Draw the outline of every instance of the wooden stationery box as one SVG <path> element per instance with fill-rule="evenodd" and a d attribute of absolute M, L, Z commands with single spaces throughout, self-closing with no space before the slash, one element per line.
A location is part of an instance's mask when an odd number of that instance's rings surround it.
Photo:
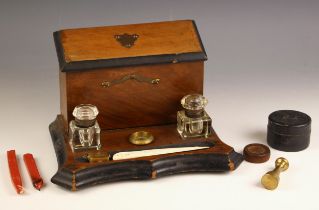
<path fill-rule="evenodd" d="M 98 121 L 102 129 L 115 129 L 176 123 L 176 112 L 181 109 L 180 101 L 183 96 L 193 93 L 203 94 L 203 78 L 204 62 L 207 58 L 194 21 L 188 20 L 175 21 L 116 26 L 62 30 L 54 33 L 55 42 L 59 59 L 60 69 L 61 112 L 66 123 L 73 119 L 72 112 L 75 106 L 82 104 L 93 104 L 97 106 L 100 112 Z"/>
<path fill-rule="evenodd" d="M 207 58 L 194 22 L 190 20 L 176 21 L 78 29 L 69 29 L 55 32 L 54 36 L 60 67 L 61 113 L 49 127 L 59 166 L 57 173 L 50 179 L 53 183 L 74 191 L 101 183 L 132 179 L 149 179 L 177 173 L 204 171 L 230 171 L 235 170 L 242 160 L 242 156 L 235 152 L 233 148 L 223 143 L 212 129 L 211 135 L 204 137 L 184 139 L 180 136 L 177 130 L 177 111 L 182 109 L 180 102 L 185 95 L 197 93 L 203 95 L 204 62 Z M 72 114 L 74 107 L 80 104 L 93 104 L 100 110 L 97 120 L 101 128 L 101 148 L 97 150 L 74 151 L 70 145 L 70 138 L 68 134 L 68 124 L 73 118 Z M 144 152 L 152 149 L 178 147 L 185 145 L 198 145 L 203 143 L 211 145 L 206 148 L 198 150 L 168 153 L 164 153 L 128 159 L 111 159 L 108 155 L 117 152 L 133 151 Z M 140 146 L 129 143 L 129 136 L 138 131 L 145 131 L 151 133 L 154 137 L 154 141 L 149 145 Z M 102 161 L 86 161 L 90 154 L 101 154 L 108 157 Z"/>

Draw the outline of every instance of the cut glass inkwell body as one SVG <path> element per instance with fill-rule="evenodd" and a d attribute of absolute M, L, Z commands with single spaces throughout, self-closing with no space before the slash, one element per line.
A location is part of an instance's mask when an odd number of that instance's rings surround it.
<path fill-rule="evenodd" d="M 208 137 L 211 133 L 211 119 L 204 109 L 208 102 L 204 96 L 197 94 L 191 94 L 193 95 L 188 95 L 182 98 L 181 103 L 184 110 L 178 111 L 177 114 L 177 129 L 180 135 L 184 138 Z"/>
<path fill-rule="evenodd" d="M 70 142 L 74 150 L 95 149 L 99 150 L 101 146 L 100 139 L 100 132 L 101 130 L 97 121 L 96 118 L 99 112 L 96 106 L 88 104 L 82 104 L 77 106 L 76 106 L 73 112 L 75 119 L 70 122 L 69 127 Z"/>

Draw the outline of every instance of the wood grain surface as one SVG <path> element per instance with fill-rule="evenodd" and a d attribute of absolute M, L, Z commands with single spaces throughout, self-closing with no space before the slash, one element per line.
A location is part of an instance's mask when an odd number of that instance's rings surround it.
<path fill-rule="evenodd" d="M 180 102 L 183 96 L 194 93 L 203 94 L 203 73 L 204 65 L 202 61 L 187 62 L 172 64 L 163 64 L 128 67 L 99 69 L 90 71 L 72 72 L 60 72 L 61 104 L 61 112 L 67 122 L 73 119 L 72 112 L 75 106 L 82 104 L 92 104 L 96 105 L 100 112 L 98 119 L 100 125 L 102 129 L 113 129 L 144 126 L 158 125 L 172 123 L 176 123 L 176 115 L 177 111 L 182 109 Z M 100 84 L 104 81 L 113 81 L 132 74 L 142 76 L 146 78 L 157 78 L 161 81 L 157 84 L 151 84 L 134 80 L 129 80 L 124 82 L 104 89 Z"/>
<path fill-rule="evenodd" d="M 88 60 L 95 60 L 110 59 L 128 57 L 133 57 L 157 55 L 168 54 L 178 54 L 194 52 L 201 52 L 202 50 L 200 41 L 197 36 L 196 31 L 191 20 L 184 20 L 180 21 L 174 21 L 151 23 L 138 24 L 114 26 L 74 29 L 61 30 L 61 40 L 64 52 L 65 59 L 67 63 L 72 62 Z M 128 49 L 122 46 L 113 36 L 123 34 L 125 33 L 130 34 L 137 34 L 139 37 L 132 48 Z"/>

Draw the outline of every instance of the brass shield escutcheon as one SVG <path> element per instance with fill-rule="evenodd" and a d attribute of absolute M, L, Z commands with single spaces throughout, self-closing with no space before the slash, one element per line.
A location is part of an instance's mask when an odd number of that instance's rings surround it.
<path fill-rule="evenodd" d="M 123 33 L 125 34 L 115 35 L 114 36 L 114 37 L 123 47 L 130 48 L 134 45 L 135 41 L 139 38 L 139 35 L 135 34 L 131 34 Z"/>

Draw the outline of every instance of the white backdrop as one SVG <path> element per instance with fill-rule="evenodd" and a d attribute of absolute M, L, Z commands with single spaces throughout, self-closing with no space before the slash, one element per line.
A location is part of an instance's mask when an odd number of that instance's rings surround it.
<path fill-rule="evenodd" d="M 318 152 L 318 115 L 319 41 L 319 1 L 274 0 L 262 1 L 258 0 L 230 1 L 179 1 L 175 0 L 151 1 L 142 0 L 132 1 L 39 1 L 8 1 L 0 0 L 0 102 L 0 199 L 1 209 L 113 209 L 211 209 L 318 209 L 316 192 L 319 187 Z M 209 58 L 206 63 L 205 94 L 210 101 L 207 111 L 212 116 L 214 128 L 224 142 L 233 146 L 238 152 L 242 152 L 243 146 L 254 142 L 265 143 L 267 118 L 271 112 L 280 109 L 296 109 L 308 114 L 313 118 L 311 144 L 307 150 L 294 153 L 286 153 L 271 149 L 272 154 L 269 162 L 262 164 L 254 164 L 243 162 L 237 170 L 231 173 L 220 174 L 204 173 L 171 176 L 151 181 L 130 181 L 101 185 L 74 193 L 65 190 L 51 183 L 50 179 L 57 170 L 57 163 L 47 127 L 59 111 L 58 64 L 51 32 L 64 28 L 99 26 L 170 20 L 175 19 L 195 19 Z M 13 148 L 19 154 L 26 192 L 23 196 L 16 195 L 10 181 L 6 160 L 6 152 Z M 290 168 L 281 175 L 280 185 L 276 191 L 267 191 L 260 186 L 259 181 L 263 174 L 274 167 L 275 158 L 285 156 L 290 162 Z M 28 152 L 33 153 L 46 184 L 45 188 L 40 192 L 33 189 L 21 160 L 22 155 Z"/>

